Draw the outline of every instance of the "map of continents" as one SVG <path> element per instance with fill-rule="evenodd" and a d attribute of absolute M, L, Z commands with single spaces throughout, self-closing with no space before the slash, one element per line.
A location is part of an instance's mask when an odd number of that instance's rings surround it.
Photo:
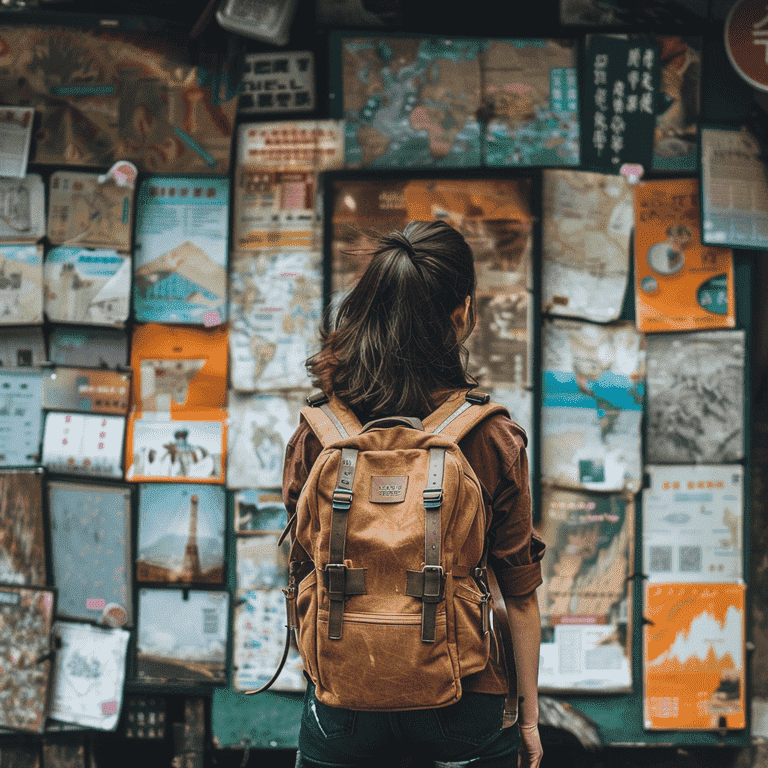
<path fill-rule="evenodd" d="M 402 38 L 349 38 L 344 41 L 342 49 L 342 70 L 346 132 L 346 163 L 348 167 L 468 167 L 481 165 L 481 130 L 476 116 L 481 104 L 481 40 L 462 40 Z"/>

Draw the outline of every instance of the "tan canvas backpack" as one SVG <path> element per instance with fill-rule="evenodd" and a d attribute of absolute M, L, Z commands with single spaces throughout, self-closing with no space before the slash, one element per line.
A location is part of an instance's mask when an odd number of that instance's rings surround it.
<path fill-rule="evenodd" d="M 461 697 L 461 678 L 485 668 L 491 648 L 491 602 L 486 569 L 486 533 L 489 524 L 478 479 L 456 443 L 480 421 L 495 413 L 509 413 L 479 392 L 459 392 L 423 421 L 395 416 L 362 426 L 351 411 L 337 400 L 315 395 L 301 413 L 324 446 L 299 496 L 295 516 L 289 524 L 292 536 L 290 585 L 286 591 L 290 625 L 295 631 L 305 669 L 316 687 L 316 697 L 326 705 L 362 710 L 396 710 L 430 708 L 452 704 Z"/>

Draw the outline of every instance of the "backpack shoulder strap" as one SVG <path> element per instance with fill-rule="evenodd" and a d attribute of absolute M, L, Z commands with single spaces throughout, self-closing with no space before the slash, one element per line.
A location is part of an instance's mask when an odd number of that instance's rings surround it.
<path fill-rule="evenodd" d="M 301 409 L 301 414 L 307 422 L 321 443 L 325 447 L 348 437 L 358 435 L 362 430 L 362 425 L 351 410 L 335 397 L 331 396 L 330 398 L 323 393 L 317 393 L 307 398 L 308 405 Z"/>
<path fill-rule="evenodd" d="M 479 423 L 494 414 L 501 413 L 509 417 L 509 412 L 504 406 L 491 402 L 488 394 L 476 391 L 461 391 L 452 395 L 440 407 L 424 420 L 424 427 L 426 431 L 445 436 L 458 443 L 467 433 Z"/>

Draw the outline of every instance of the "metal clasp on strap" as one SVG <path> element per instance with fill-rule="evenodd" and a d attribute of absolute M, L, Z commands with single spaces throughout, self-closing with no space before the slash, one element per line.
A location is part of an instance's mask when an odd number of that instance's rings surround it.
<path fill-rule="evenodd" d="M 332 495 L 332 505 L 334 509 L 344 510 L 348 510 L 350 509 L 353 496 L 352 492 L 341 488 L 336 488 Z"/>
<path fill-rule="evenodd" d="M 443 598 L 443 568 L 439 565 L 425 565 L 423 568 L 423 589 L 422 600 L 425 602 L 440 602 Z"/>
<path fill-rule="evenodd" d="M 490 395 L 486 393 L 474 391 L 475 392 L 468 392 L 465 396 L 465 400 L 470 403 L 478 405 L 484 405 L 490 401 Z"/>
<path fill-rule="evenodd" d="M 338 563 L 326 563 L 325 568 L 326 584 L 325 584 L 329 599 L 343 601 L 346 596 L 346 577 L 347 565 Z"/>
<path fill-rule="evenodd" d="M 430 509 L 437 508 L 441 506 L 443 499 L 443 492 L 441 487 L 436 489 L 425 489 L 423 492 L 423 504 L 425 508 Z"/>

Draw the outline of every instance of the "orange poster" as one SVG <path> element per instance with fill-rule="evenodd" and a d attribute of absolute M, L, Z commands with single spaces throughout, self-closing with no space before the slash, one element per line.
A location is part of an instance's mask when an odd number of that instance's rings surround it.
<path fill-rule="evenodd" d="M 644 723 L 647 730 L 693 730 L 742 729 L 746 727 L 744 650 L 745 638 L 745 587 L 741 584 L 710 583 L 706 584 L 682 583 L 646 585 L 644 643 Z"/>
<path fill-rule="evenodd" d="M 225 479 L 226 399 L 228 336 L 223 326 L 211 329 L 146 324 L 135 326 L 132 341 L 131 364 L 134 378 L 133 407 L 129 420 L 126 442 L 126 480 L 148 482 L 168 481 L 224 484 Z"/>
<path fill-rule="evenodd" d="M 635 188 L 635 241 L 634 248 L 636 324 L 640 331 L 647 332 L 729 328 L 735 326 L 735 296 L 733 254 L 729 248 L 702 245 L 701 238 L 699 184 L 696 179 L 679 179 L 639 183 Z"/>

